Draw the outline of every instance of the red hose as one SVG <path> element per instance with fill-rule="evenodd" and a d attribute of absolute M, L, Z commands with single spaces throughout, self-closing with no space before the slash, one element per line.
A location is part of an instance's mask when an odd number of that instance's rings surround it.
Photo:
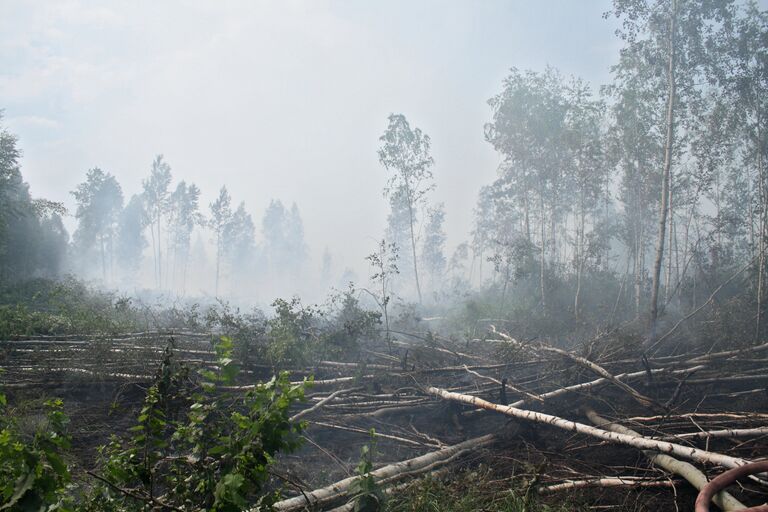
<path fill-rule="evenodd" d="M 710 512 L 710 503 L 713 496 L 727 487 L 739 479 L 744 477 L 768 471 L 768 460 L 744 465 L 727 471 L 714 478 L 702 488 L 695 502 L 695 512 Z M 759 505 L 759 506 L 742 509 L 740 512 L 768 512 L 768 505 Z"/>

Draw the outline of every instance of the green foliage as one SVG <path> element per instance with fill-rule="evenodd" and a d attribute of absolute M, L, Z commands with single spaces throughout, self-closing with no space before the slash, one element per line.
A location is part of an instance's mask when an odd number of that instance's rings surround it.
<path fill-rule="evenodd" d="M 218 370 L 201 370 L 199 385 L 184 389 L 190 379 L 177 377 L 184 367 L 173 367 L 168 356 L 156 383 L 149 389 L 131 436 L 128 440 L 114 439 L 103 451 L 105 477 L 115 486 L 132 489 L 132 494 L 140 499 L 117 492 L 111 486 L 104 487 L 95 499 L 123 510 L 141 510 L 145 503 L 162 503 L 180 508 L 199 509 L 223 512 L 241 511 L 252 506 L 269 506 L 279 495 L 266 489 L 271 476 L 269 468 L 277 453 L 294 451 L 300 444 L 299 434 L 305 425 L 289 422 L 289 408 L 293 403 L 304 399 L 305 384 L 291 384 L 287 371 L 255 387 L 244 394 L 228 392 L 220 388 L 234 382 L 239 367 L 233 358 L 234 345 L 231 339 L 223 337 L 216 346 Z M 186 411 L 180 419 L 173 419 L 174 412 L 180 409 Z"/>
<path fill-rule="evenodd" d="M 233 356 L 246 368 L 254 361 L 264 360 L 265 354 L 267 320 L 264 314 L 256 309 L 246 313 L 241 313 L 239 309 L 234 309 L 227 303 L 221 302 L 216 306 L 209 308 L 205 314 L 205 325 L 210 329 L 215 329 L 230 338 L 233 344 Z"/>
<path fill-rule="evenodd" d="M 113 260 L 111 251 L 117 234 L 119 216 L 123 208 L 123 197 L 122 190 L 115 177 L 95 167 L 87 172 L 86 180 L 77 186 L 76 190 L 71 192 L 77 204 L 77 209 L 75 215 L 78 220 L 78 227 L 73 236 L 81 266 L 85 269 L 94 267 L 96 263 L 101 269 L 101 277 L 106 282 L 108 278 L 108 273 L 112 272 L 111 264 Z"/>
<path fill-rule="evenodd" d="M 74 510 L 67 495 L 67 485 L 71 479 L 69 469 L 63 458 L 63 453 L 70 448 L 70 441 L 66 433 L 67 418 L 62 410 L 62 402 L 58 400 L 49 400 L 45 402 L 45 416 L 30 434 L 21 427 L 14 412 L 8 405 L 5 394 L 0 393 L 0 510 L 17 511 L 67 511 Z"/>
<path fill-rule="evenodd" d="M 61 280 L 37 279 L 16 283 L 11 286 L 0 288 L 0 337 L 7 338 L 18 336 L 80 334 L 101 334 L 108 335 L 123 332 L 131 332 L 143 327 L 142 312 L 132 304 L 131 300 L 112 293 L 95 291 L 73 277 Z"/>
<path fill-rule="evenodd" d="M 357 290 L 351 285 L 342 292 L 334 294 L 330 297 L 328 319 L 323 337 L 324 357 L 343 358 L 350 359 L 358 356 L 362 344 L 367 341 L 375 343 L 380 338 L 379 331 L 382 321 L 382 316 L 380 312 L 366 310 L 361 305 L 357 295 Z"/>
<path fill-rule="evenodd" d="M 58 275 L 62 261 L 66 252 L 69 236 L 61 220 L 64 211 L 60 204 L 45 200 L 32 199 L 28 184 L 24 181 L 20 168 L 21 153 L 16 136 L 10 133 L 0 123 L 0 285 L 38 276 L 54 277 Z M 2 111 L 0 111 L 0 122 L 2 122 Z"/>
<path fill-rule="evenodd" d="M 304 365 L 311 361 L 318 347 L 320 339 L 316 324 L 317 316 L 321 313 L 313 307 L 302 305 L 298 298 L 294 298 L 289 301 L 282 299 L 278 299 L 271 304 L 275 309 L 275 316 L 268 321 L 268 330 L 269 344 L 267 348 L 267 357 L 273 365 Z"/>
<path fill-rule="evenodd" d="M 354 501 L 354 512 L 375 512 L 383 509 L 383 493 L 372 474 L 373 468 L 373 461 L 376 451 L 376 438 L 375 429 L 371 428 L 369 432 L 371 439 L 370 443 L 362 447 L 360 460 L 356 470 L 358 475 L 358 479 L 354 481 L 350 487 L 350 492 L 355 496 Z"/>

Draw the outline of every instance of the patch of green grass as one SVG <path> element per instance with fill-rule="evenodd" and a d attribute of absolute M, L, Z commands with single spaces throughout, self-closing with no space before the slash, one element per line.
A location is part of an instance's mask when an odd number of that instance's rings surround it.
<path fill-rule="evenodd" d="M 522 489 L 510 488 L 508 482 L 494 482 L 489 471 L 480 469 L 479 470 L 459 472 L 445 480 L 428 477 L 418 480 L 401 492 L 392 495 L 387 499 L 385 510 L 389 512 L 468 512 L 472 511 L 501 512 L 562 512 L 579 510 L 578 505 L 568 502 L 553 506 L 538 502 L 535 495 Z"/>

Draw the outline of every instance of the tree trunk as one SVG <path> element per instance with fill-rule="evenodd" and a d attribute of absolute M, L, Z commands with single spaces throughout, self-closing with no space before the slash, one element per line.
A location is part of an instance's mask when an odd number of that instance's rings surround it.
<path fill-rule="evenodd" d="M 155 285 L 157 285 L 157 252 L 155 236 L 154 223 L 150 221 L 149 226 L 152 240 L 153 260 L 153 265 Z"/>
<path fill-rule="evenodd" d="M 408 196 L 408 204 L 409 216 L 410 234 L 412 251 L 414 275 L 417 292 L 420 305 L 422 302 L 422 297 L 418 273 L 417 262 L 416 248 L 414 228 L 414 217 L 413 206 L 409 189 Z"/>
<path fill-rule="evenodd" d="M 576 254 L 577 261 L 576 262 L 577 281 L 574 302 L 574 313 L 576 320 L 580 320 L 580 300 L 582 277 L 585 264 L 584 250 L 585 236 L 585 208 L 583 194 L 582 192 L 580 211 L 580 225 L 578 228 L 578 238 Z"/>
<path fill-rule="evenodd" d="M 545 242 L 546 238 L 545 229 L 545 218 L 543 194 L 543 188 L 539 193 L 540 224 L 540 234 L 541 238 L 540 242 L 541 246 L 540 251 L 540 290 L 542 309 L 546 315 L 546 297 L 545 274 Z"/>
<path fill-rule="evenodd" d="M 758 265 L 757 312 L 756 310 L 755 339 L 758 340 L 761 335 L 761 328 L 765 273 L 765 250 L 766 228 L 766 202 L 766 186 L 762 162 L 762 153 L 760 116 L 758 111 L 757 120 L 757 164 L 758 170 L 760 211 L 758 238 L 758 248 L 759 252 Z"/>
<path fill-rule="evenodd" d="M 216 253 L 216 263 L 215 286 L 215 296 L 218 297 L 219 282 L 220 270 L 221 243 L 221 227 L 217 230 Z"/>
<path fill-rule="evenodd" d="M 106 284 L 106 260 L 104 244 L 104 239 L 103 234 L 99 234 L 100 248 L 100 252 L 102 268 L 102 278 L 104 283 Z"/>
<path fill-rule="evenodd" d="M 531 233 L 529 208 L 528 195 L 527 190 L 524 195 L 524 228 L 526 236 L 526 240 L 529 246 L 532 244 L 532 238 Z"/>
<path fill-rule="evenodd" d="M 158 283 L 158 288 L 162 289 L 163 285 L 162 282 L 162 262 L 161 241 L 162 237 L 161 230 L 161 214 L 158 208 L 157 225 L 157 251 Z"/>
<path fill-rule="evenodd" d="M 520 419 L 548 425 L 574 433 L 578 433 L 591 436 L 608 442 L 621 444 L 645 450 L 651 450 L 678 456 L 690 460 L 715 464 L 728 468 L 732 468 L 745 465 L 750 462 L 744 459 L 709 451 L 664 441 L 660 441 L 644 437 L 637 437 L 608 431 L 548 414 L 492 403 L 475 396 L 457 393 L 434 387 L 428 387 L 425 392 L 445 399 L 496 412 Z"/>
<path fill-rule="evenodd" d="M 672 268 L 673 231 L 674 225 L 674 217 L 672 188 L 670 185 L 669 189 L 668 200 L 669 222 L 667 252 L 667 267 L 665 275 L 664 304 L 666 305 L 669 300 L 669 295 L 671 282 Z M 671 181 L 671 172 L 670 174 L 670 183 Z"/>
<path fill-rule="evenodd" d="M 634 294 L 635 316 L 636 321 L 640 319 L 641 305 L 642 282 L 643 266 L 641 262 L 641 256 L 644 249 L 641 240 L 640 226 L 636 224 L 635 237 L 634 271 Z"/>
<path fill-rule="evenodd" d="M 677 0 L 673 0 L 670 18 L 669 53 L 667 77 L 668 81 L 668 91 L 666 121 L 666 138 L 665 142 L 661 200 L 659 215 L 658 235 L 652 280 L 652 284 L 650 308 L 648 344 L 653 344 L 656 339 L 659 294 L 661 271 L 663 261 L 666 229 L 668 209 L 668 203 L 674 132 L 674 108 L 676 91 L 675 74 L 675 43 Z"/>

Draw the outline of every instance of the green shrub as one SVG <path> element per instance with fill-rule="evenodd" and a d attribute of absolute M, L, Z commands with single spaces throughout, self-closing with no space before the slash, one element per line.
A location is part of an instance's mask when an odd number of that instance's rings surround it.
<path fill-rule="evenodd" d="M 68 420 L 62 411 L 62 402 L 58 400 L 49 400 L 45 402 L 45 413 L 44 420 L 34 427 L 34 432 L 24 432 L 14 411 L 10 410 L 4 394 L 0 393 L 0 510 L 19 511 L 65 511 L 74 510 L 71 506 L 71 501 L 67 496 L 67 485 L 71 479 L 69 470 L 61 455 L 69 448 L 70 442 L 65 430 Z"/>
<path fill-rule="evenodd" d="M 170 377 L 157 381 L 148 391 L 130 438 L 125 440 L 114 439 L 102 452 L 105 458 L 103 478 L 111 482 L 92 497 L 92 504 L 98 502 L 100 507 L 92 510 L 142 510 L 147 504 L 188 509 L 233 512 L 261 506 L 267 507 L 278 498 L 278 493 L 268 491 L 267 485 L 271 477 L 270 466 L 278 452 L 290 452 L 300 445 L 299 434 L 305 425 L 289 422 L 289 407 L 304 397 L 305 384 L 292 385 L 286 372 L 244 393 L 226 392 L 219 387 L 231 384 L 237 373 L 237 365 L 232 357 L 233 345 L 231 339 L 223 337 L 216 347 L 219 367 L 217 371 L 202 370 L 199 385 L 185 389 L 187 379 L 174 379 L 172 370 L 159 373 Z M 178 407 L 187 411 L 179 420 L 172 419 Z M 173 369 L 173 362 L 167 357 L 163 367 Z M 131 490 L 131 494 L 115 491 L 117 487 Z"/>

